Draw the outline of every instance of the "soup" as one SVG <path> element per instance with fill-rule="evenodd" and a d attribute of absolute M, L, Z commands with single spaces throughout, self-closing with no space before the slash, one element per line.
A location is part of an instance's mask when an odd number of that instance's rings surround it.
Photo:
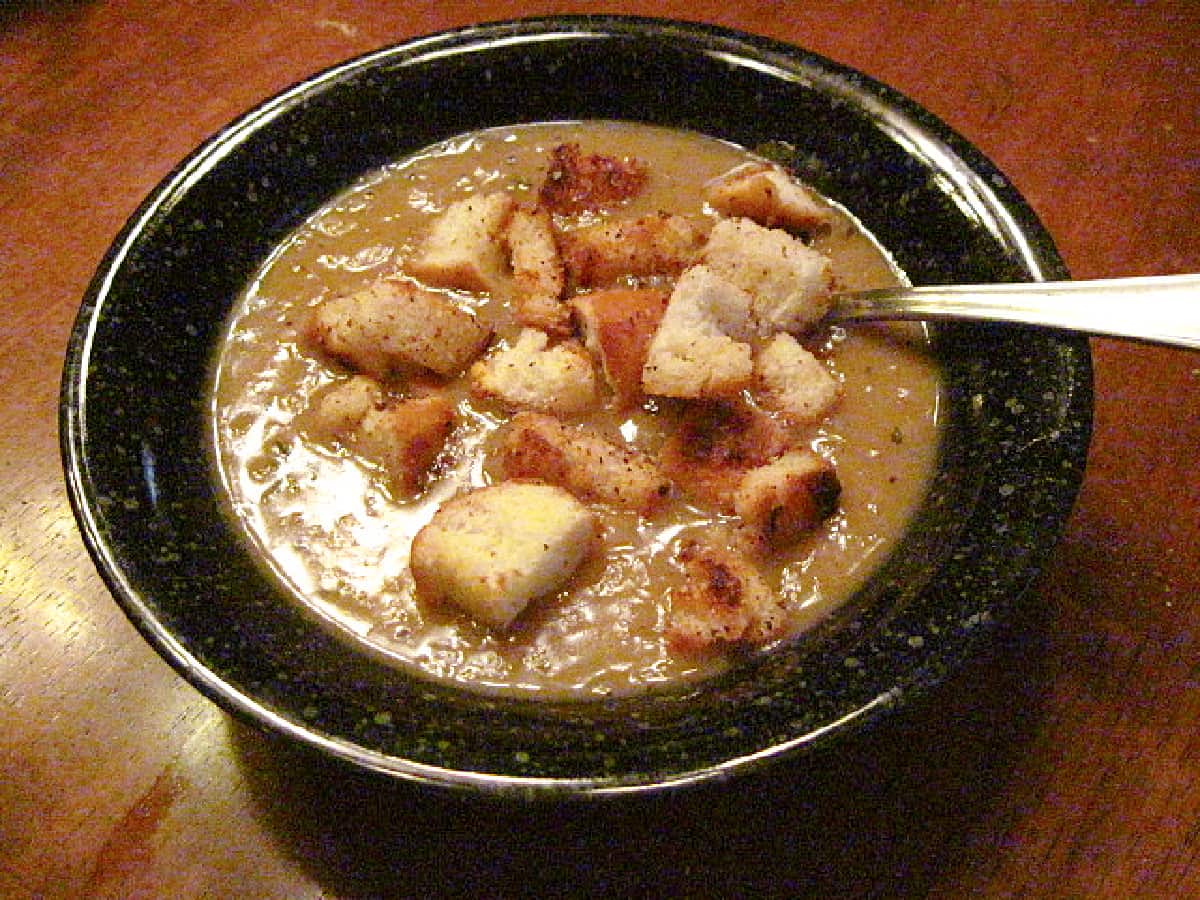
<path fill-rule="evenodd" d="M 691 133 L 622 122 L 524 124 L 464 135 L 383 167 L 335 198 L 286 240 L 256 274 L 231 318 L 215 371 L 213 409 L 215 459 L 232 514 L 267 567 L 297 601 L 356 645 L 412 672 L 477 690 L 532 696 L 586 698 L 629 693 L 714 675 L 745 653 L 769 652 L 778 641 L 796 640 L 850 597 L 893 546 L 923 493 L 937 453 L 938 378 L 921 329 L 913 326 L 806 327 L 792 340 L 763 325 L 752 335 L 723 324 L 704 339 L 753 363 L 759 385 L 769 343 L 820 368 L 838 396 L 799 426 L 735 380 L 716 386 L 722 366 L 704 357 L 697 397 L 672 395 L 681 359 L 656 345 L 685 282 L 717 269 L 716 236 L 745 221 L 740 208 L 718 210 L 710 190 L 731 172 L 769 169 L 743 148 Z M 566 576 L 498 625 L 464 605 L 432 600 L 412 548 L 462 498 L 505 483 L 562 485 L 564 479 L 510 445 L 517 424 L 544 440 L 585 433 L 644 462 L 663 479 L 636 504 L 566 483 L 590 530 L 588 540 L 563 539 L 564 553 L 580 549 Z M 525 305 L 521 275 L 538 275 L 510 249 L 504 269 L 480 287 L 455 275 L 451 287 L 419 277 L 448 213 L 497 196 L 509 212 L 553 204 L 552 227 L 569 275 L 557 303 Z M 415 290 L 445 298 L 466 336 L 465 358 L 445 360 L 435 345 L 422 366 L 393 368 L 370 355 L 341 352 L 353 336 L 314 329 L 313 321 L 347 296 Z M 779 539 L 775 506 L 743 554 L 750 500 L 732 507 L 707 480 L 713 459 L 695 451 L 697 434 L 710 451 L 711 433 L 741 429 L 742 416 L 756 423 L 738 437 L 759 471 L 787 456 L 834 477 L 835 490 L 815 493 L 822 511 Z M 729 551 L 751 561 L 753 580 L 773 597 L 771 627 L 698 642 L 679 622 L 697 564 Z M 399 476 L 372 457 L 370 442 L 333 437 L 313 410 L 343 407 L 356 389 L 366 391 L 363 409 L 420 400 L 437 435 L 416 470 Z M 822 254 L 832 285 L 852 289 L 889 286 L 903 280 L 888 256 L 847 212 L 818 198 L 812 227 L 761 226 Z M 620 303 L 662 299 L 634 370 L 647 382 L 655 373 L 664 393 L 631 388 L 599 358 L 585 318 L 596 297 Z M 661 236 L 661 224 L 693 226 L 705 266 L 642 265 L 625 230 L 616 244 L 623 271 L 604 275 L 609 259 L 586 242 L 615 222 L 659 228 L 652 240 L 688 244 L 690 232 Z M 548 376 L 522 381 L 516 394 L 502 361 L 524 351 L 538 358 L 559 348 L 563 364 L 581 364 L 595 383 L 589 401 L 562 408 L 573 388 L 560 386 L 538 407 Z M 577 196 L 558 177 L 581 171 L 613 196 Z M 712 284 L 698 284 L 696 295 L 709 316 Z M 513 513 L 510 530 L 520 531 L 528 515 Z M 519 391 L 534 393 L 531 410 Z"/>

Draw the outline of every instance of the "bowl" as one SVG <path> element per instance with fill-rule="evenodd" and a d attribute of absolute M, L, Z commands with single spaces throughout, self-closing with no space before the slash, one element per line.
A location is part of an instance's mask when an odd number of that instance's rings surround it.
<path fill-rule="evenodd" d="M 477 128 L 527 121 L 624 119 L 691 129 L 752 148 L 769 146 L 798 174 L 861 218 L 916 284 L 1048 280 L 1068 277 L 1049 237 L 1011 183 L 979 151 L 918 105 L 862 74 L 790 45 L 700 24 L 621 17 L 559 17 L 480 25 L 384 48 L 313 76 L 245 114 L 198 148 L 142 204 L 108 251 L 86 293 L 70 340 L 61 392 L 61 446 L 69 493 L 86 545 L 115 599 L 154 648 L 201 692 L 236 715 L 357 766 L 427 785 L 530 797 L 558 797 L 658 790 L 717 779 L 832 742 L 883 715 L 980 652 L 1031 585 L 1050 553 L 1080 485 L 1091 424 L 1091 363 L 1085 338 L 994 324 L 939 325 L 932 334 L 945 382 L 944 439 L 930 490 L 899 545 L 842 612 L 808 636 L 687 689 L 587 702 L 543 702 L 478 695 L 412 677 L 348 646 L 314 622 L 249 555 L 238 528 L 224 512 L 209 445 L 209 373 L 229 312 L 252 274 L 290 231 L 357 176 L 436 141 Z"/>

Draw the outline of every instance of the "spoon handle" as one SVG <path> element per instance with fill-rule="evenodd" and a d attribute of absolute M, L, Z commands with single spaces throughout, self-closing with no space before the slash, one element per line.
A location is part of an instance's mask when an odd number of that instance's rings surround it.
<path fill-rule="evenodd" d="M 894 288 L 836 294 L 827 320 L 841 323 L 886 319 L 930 320 L 965 319 L 1037 325 L 1200 350 L 1200 275 L 1188 274 L 1098 280 Z"/>

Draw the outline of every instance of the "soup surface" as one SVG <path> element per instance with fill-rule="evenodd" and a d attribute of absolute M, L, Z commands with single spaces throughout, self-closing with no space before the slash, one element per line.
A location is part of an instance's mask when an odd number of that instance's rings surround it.
<path fill-rule="evenodd" d="M 590 502 L 600 522 L 601 542 L 564 587 L 532 603 L 508 629 L 489 628 L 456 609 L 426 602 L 414 587 L 408 559 L 413 538 L 447 499 L 497 478 L 484 450 L 514 411 L 511 406 L 471 393 L 464 377 L 440 379 L 436 388 L 454 401 L 454 427 L 420 491 L 400 493 L 373 461 L 310 433 L 304 415 L 322 393 L 350 376 L 346 368 L 306 342 L 303 325 L 315 306 L 406 268 L 439 215 L 455 200 L 500 190 L 531 199 L 545 179 L 552 148 L 573 142 L 584 152 L 637 158 L 649 175 L 643 189 L 614 210 L 559 217 L 566 231 L 605 219 L 666 211 L 710 221 L 717 217 L 701 196 L 704 183 L 755 157 L 740 148 L 699 135 L 624 123 L 587 122 L 524 125 L 465 135 L 382 168 L 334 199 L 282 244 L 249 285 L 233 316 L 216 365 L 213 412 L 216 464 L 232 513 L 265 563 L 300 603 L 356 644 L 426 677 L 450 681 L 476 690 L 580 698 L 626 693 L 713 674 L 728 664 L 737 647 L 681 649 L 666 636 L 673 595 L 681 578 L 678 555 L 681 542 L 729 523 L 730 517 L 677 491 L 651 515 Z M 919 327 L 817 328 L 802 339 L 841 384 L 842 398 L 827 416 L 805 428 L 803 443 L 834 464 L 842 488 L 836 511 L 799 540 L 760 559 L 762 575 L 782 600 L 788 621 L 782 641 L 794 639 L 846 601 L 892 547 L 924 490 L 937 453 L 938 379 Z M 861 289 L 896 284 L 901 277 L 888 257 L 849 215 L 834 207 L 830 224 L 810 235 L 811 245 L 829 255 L 837 285 Z M 587 426 L 657 457 L 679 420 L 675 403 L 653 398 L 629 408 L 608 398 L 581 418 Z M 501 284 L 488 291 L 448 291 L 454 302 L 494 328 L 493 344 L 516 339 L 509 294 Z M 771 641 L 751 652 L 770 652 Z"/>

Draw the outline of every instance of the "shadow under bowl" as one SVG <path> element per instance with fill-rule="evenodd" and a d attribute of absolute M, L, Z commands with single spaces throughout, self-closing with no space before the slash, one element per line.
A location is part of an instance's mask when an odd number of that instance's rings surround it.
<path fill-rule="evenodd" d="M 792 46 L 699 24 L 618 17 L 559 17 L 470 27 L 383 49 L 319 74 L 251 110 L 196 150 L 143 203 L 109 250 L 85 296 L 70 343 L 61 391 L 61 444 L 69 492 L 87 547 L 117 601 L 156 650 L 205 695 L 242 717 L 363 768 L 427 784 L 530 797 L 558 797 L 644 791 L 714 779 L 818 745 L 874 719 L 910 694 L 939 681 L 986 645 L 996 624 L 1029 588 L 1054 545 L 1081 482 L 1091 424 L 1091 364 L 1086 338 L 998 325 L 944 325 L 933 330 L 945 387 L 944 435 L 937 475 L 898 548 L 840 614 L 810 635 L 699 686 L 631 698 L 569 703 L 488 698 L 415 678 L 349 648 L 311 620 L 257 564 L 223 506 L 210 449 L 210 370 L 229 315 L 247 282 L 281 240 L 330 198 L 365 173 L 436 141 L 481 128 L 529 121 L 623 119 L 694 130 L 781 157 L 797 175 L 849 209 L 880 240 L 915 284 L 1048 280 L 1068 277 L 1048 235 L 1009 181 L 970 144 L 917 105 L 864 75 Z"/>

